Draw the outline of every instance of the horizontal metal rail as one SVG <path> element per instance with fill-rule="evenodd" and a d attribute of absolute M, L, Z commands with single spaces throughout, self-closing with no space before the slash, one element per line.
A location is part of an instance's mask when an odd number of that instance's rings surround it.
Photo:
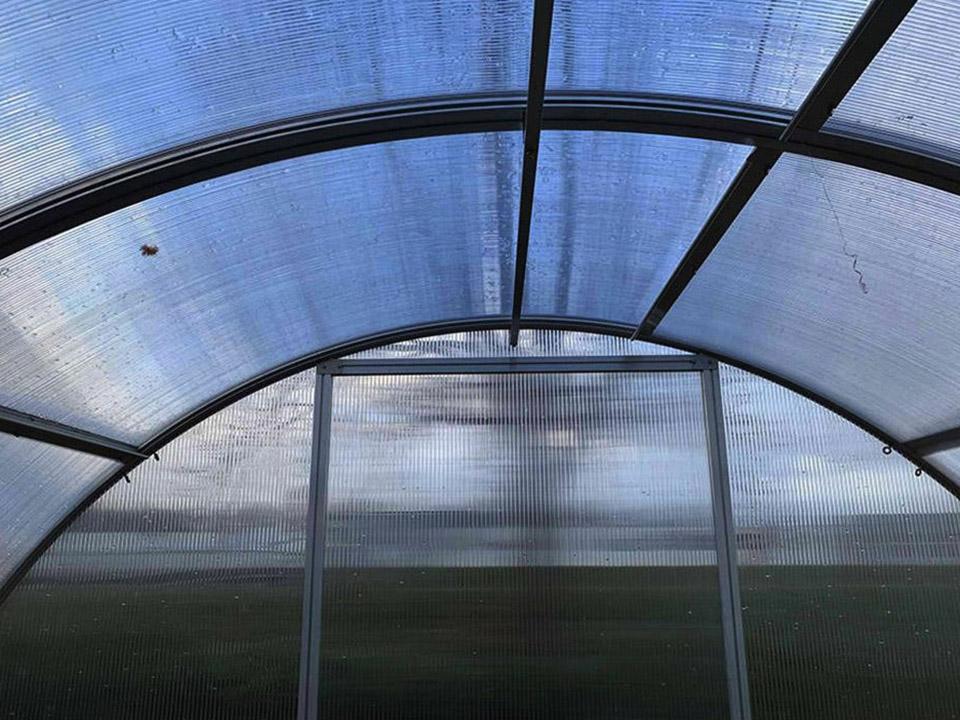
<path fill-rule="evenodd" d="M 56 446 L 119 461 L 123 463 L 136 463 L 149 456 L 133 445 L 94 433 L 4 407 L 0 407 L 0 432 L 39 441 Z"/>
<path fill-rule="evenodd" d="M 690 372 L 703 370 L 709 366 L 710 360 L 702 355 L 652 355 L 648 356 L 542 357 L 484 358 L 463 359 L 455 358 L 417 359 L 374 359 L 334 360 L 319 365 L 320 372 L 325 374 L 351 376 L 390 375 L 436 375 L 451 374 L 466 375 L 481 374 L 582 373 L 657 372 Z"/>

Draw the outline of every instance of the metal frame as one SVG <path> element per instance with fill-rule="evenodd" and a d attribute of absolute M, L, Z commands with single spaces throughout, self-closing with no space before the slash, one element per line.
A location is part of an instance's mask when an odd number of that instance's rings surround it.
<path fill-rule="evenodd" d="M 325 549 L 327 494 L 332 413 L 333 377 L 318 371 L 315 388 L 307 529 L 307 551 L 305 561 L 305 569 L 301 634 L 300 673 L 298 701 L 298 720 L 317 717 L 319 666 L 318 651 L 321 633 L 322 590 Z"/>
<path fill-rule="evenodd" d="M 709 367 L 701 372 L 701 384 L 710 468 L 710 476 L 719 580 L 730 713 L 732 719 L 750 720 L 752 716 L 739 584 L 735 523 L 733 518 L 724 423 L 724 413 L 718 367 L 713 361 Z"/>
<path fill-rule="evenodd" d="M 780 144 L 787 145 L 801 132 L 818 132 L 844 97 L 915 4 L 915 0 L 873 0 L 855 27 L 779 137 Z M 783 149 L 759 147 L 751 153 L 692 243 L 651 307 L 636 328 L 633 338 L 650 336 L 675 303 L 725 234 L 755 194 L 763 180 L 783 154 Z"/>
<path fill-rule="evenodd" d="M 750 720 L 751 716 L 738 573 L 736 538 L 729 484 L 723 410 L 717 362 L 701 354 L 673 355 L 473 358 L 385 359 L 337 359 L 317 364 L 317 385 L 315 395 L 313 447 L 310 478 L 310 514 L 301 649 L 298 720 L 316 720 L 319 716 L 319 689 L 320 625 L 328 482 L 332 425 L 332 395 L 336 376 L 378 376 L 512 374 L 630 373 L 682 372 L 700 374 L 705 450 L 708 457 L 725 667 L 730 720 Z"/>
<path fill-rule="evenodd" d="M 318 369 L 325 374 L 350 376 L 395 375 L 541 374 L 578 372 L 593 373 L 646 372 L 688 372 L 706 369 L 712 361 L 701 355 L 649 355 L 644 356 L 536 357 L 486 358 L 466 359 L 449 358 L 429 359 L 351 359 L 336 360 L 321 364 Z"/>
<path fill-rule="evenodd" d="M 508 94 L 423 100 L 320 114 L 247 129 L 167 151 L 86 178 L 0 213 L 0 258 L 110 212 L 187 185 L 278 160 L 357 145 L 447 134 L 525 129 L 524 183 L 528 174 L 527 138 L 539 140 L 539 129 L 589 130 L 669 134 L 749 144 L 757 148 L 662 292 L 660 298 L 632 335 L 644 336 L 652 332 L 758 186 L 769 167 L 785 152 L 835 161 L 880 172 L 960 195 L 960 164 L 898 139 L 860 136 L 851 128 L 822 129 L 824 122 L 914 4 L 916 0 L 875 0 L 801 108 L 793 115 L 769 109 L 687 99 L 586 93 L 548 95 L 534 90 L 534 72 L 527 98 Z M 333 347 L 273 369 L 209 401 L 139 448 L 116 440 L 0 407 L 0 431 L 118 460 L 124 467 L 105 481 L 55 526 L 0 588 L 0 604 L 33 563 L 74 518 L 130 470 L 169 441 L 224 406 L 323 357 L 343 352 Z M 959 489 L 941 472 L 917 455 L 960 446 L 960 427 L 902 443 L 841 406 L 783 378 L 733 358 L 721 359 L 785 386 L 843 416 L 908 457 L 957 497 Z M 564 327 L 629 335 L 622 325 L 575 319 L 522 318 L 523 273 L 518 273 L 511 319 L 494 318 L 446 324 L 447 329 L 509 327 L 513 341 L 520 327 Z M 425 326 L 339 346 L 357 348 L 442 331 Z M 530 66 L 541 60 L 545 71 L 550 24 L 545 39 L 535 29 Z M 531 210 L 536 167 L 534 154 L 527 193 Z M 529 218 L 527 214 L 523 262 L 529 237 Z M 552 6 L 552 1 L 538 0 L 537 8 Z M 715 432 L 722 441 L 722 424 Z M 518 235 L 518 269 L 521 240 Z"/>
<path fill-rule="evenodd" d="M 149 456 L 135 446 L 107 437 L 24 413 L 8 408 L 0 407 L 0 431 L 14 436 L 32 439 L 52 445 L 118 461 L 122 463 L 137 463 Z"/>
<path fill-rule="evenodd" d="M 527 105 L 524 117 L 523 154 L 516 249 L 511 322 L 509 339 L 511 346 L 516 346 L 520 329 L 529 241 L 532 218 L 546 80 L 553 15 L 554 0 L 535 0 L 528 79 Z"/>
<path fill-rule="evenodd" d="M 960 447 L 960 427 L 954 427 L 905 442 L 905 446 L 915 453 L 922 456 L 927 456 L 939 452 L 955 449 Z"/>
<path fill-rule="evenodd" d="M 210 399 L 178 420 L 139 448 L 143 455 L 153 455 L 182 434 L 222 409 L 267 386 L 329 360 L 396 342 L 445 333 L 487 330 L 501 330 L 510 328 L 510 317 L 482 317 L 428 323 L 381 332 L 317 350 L 268 370 Z M 910 447 L 875 425 L 833 401 L 778 374 L 736 358 L 712 352 L 694 345 L 649 337 L 646 342 L 698 354 L 749 372 L 788 389 L 835 413 L 908 459 L 953 496 L 960 500 L 960 487 L 953 480 Z M 143 461 L 134 459 L 106 477 L 60 519 L 37 543 L 0 585 L 0 606 L 38 559 L 72 523 L 77 517 Z M 539 316 L 525 316 L 522 327 L 587 332 L 628 338 L 635 329 L 630 325 L 586 318 Z"/>

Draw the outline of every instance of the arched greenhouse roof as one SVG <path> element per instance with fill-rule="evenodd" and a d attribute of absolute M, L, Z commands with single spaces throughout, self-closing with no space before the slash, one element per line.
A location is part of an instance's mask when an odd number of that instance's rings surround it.
<path fill-rule="evenodd" d="M 93 496 L 176 435 L 232 400 L 328 357 L 406 337 L 468 329 L 548 327 L 600 331 L 710 354 L 789 385 L 874 433 L 951 489 L 960 478 L 960 317 L 955 308 L 960 241 L 959 55 L 950 51 L 960 33 L 960 7 L 949 0 L 818 0 L 710 2 L 382 0 L 113 3 L 58 1 L 21 3 L 0 17 L 0 108 L 0 428 L 5 466 L 0 476 L 0 516 L 8 538 L 0 558 L 0 582 L 16 574 L 32 551 Z"/>

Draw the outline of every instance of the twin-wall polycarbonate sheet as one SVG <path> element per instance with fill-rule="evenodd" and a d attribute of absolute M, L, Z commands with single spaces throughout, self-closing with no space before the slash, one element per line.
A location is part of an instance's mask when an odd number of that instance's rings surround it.
<path fill-rule="evenodd" d="M 512 289 L 520 147 L 516 133 L 440 137 L 352 148 L 268 165 L 185 188 L 107 215 L 7 258 L 0 281 L 1 404 L 135 442 L 143 441 L 198 404 L 260 372 L 326 346 L 372 333 L 428 322 L 508 313 Z"/>
<path fill-rule="evenodd" d="M 119 468 L 119 463 L 31 440 L 0 433 L 0 555 L 0 586 L 42 539 L 64 517 L 69 514 L 80 501 Z"/>
<path fill-rule="evenodd" d="M 915 475 L 914 466 L 896 454 L 884 454 L 881 443 L 843 419 L 808 400 L 757 377 L 725 367 L 721 369 L 733 506 L 740 564 L 741 600 L 754 719 L 817 718 L 832 720 L 898 720 L 903 717 L 930 719 L 952 717 L 960 706 L 960 622 L 955 607 L 960 585 L 960 502 L 929 477 Z"/>
<path fill-rule="evenodd" d="M 150 3 L 61 0 L 8 3 L 0 23 L 0 84 L 5 90 L 0 106 L 0 209 L 108 167 L 174 146 L 241 128 L 330 109 L 416 97 L 523 89 L 526 85 L 532 3 L 518 0 L 438 0 L 303 2 L 288 0 L 158 0 Z"/>
<path fill-rule="evenodd" d="M 147 460 L 88 508 L 47 550 L 0 608 L 0 716 L 8 718 L 72 720 L 193 719 L 294 720 L 296 713 L 306 523 L 315 373 L 311 371 L 285 380 L 248 397 L 201 423 L 161 450 L 160 461 Z"/>
<path fill-rule="evenodd" d="M 957 49 L 957 39 L 960 35 L 960 13 L 954 0 L 919 0 L 886 44 L 834 112 L 826 128 L 872 134 L 908 145 L 917 145 L 921 150 L 956 157 L 960 154 L 959 123 L 960 105 L 960 54 Z"/>
<path fill-rule="evenodd" d="M 361 359 L 385 359 L 476 358 L 614 356 L 647 355 L 673 355 L 686 354 L 673 348 L 640 341 L 632 341 L 627 338 L 571 331 L 536 329 L 525 329 L 519 334 L 516 346 L 510 345 L 508 330 L 483 330 L 443 334 L 403 341 L 357 353 L 349 357 Z"/>
<path fill-rule="evenodd" d="M 727 706 L 708 467 L 699 380 L 697 373 L 337 377 L 334 386 L 319 675 L 320 717 L 450 718 L 725 717 Z"/>
<path fill-rule="evenodd" d="M 957 479 L 958 484 L 960 484 L 960 448 L 955 448 L 933 453 L 925 458 L 935 467 L 939 469 L 952 478 Z"/>
<path fill-rule="evenodd" d="M 903 441 L 960 424 L 960 318 L 953 301 L 960 289 L 956 268 L 960 262 L 960 201 L 956 196 L 884 175 L 824 161 L 787 155 L 774 167 L 750 202 L 658 328 L 657 335 L 720 352 L 775 372 L 840 404 Z"/>
<path fill-rule="evenodd" d="M 839 48 L 867 4 L 866 0 L 657 0 L 641 2 L 634 0 L 556 0 L 547 85 L 551 90 L 594 90 L 686 96 L 787 108 L 797 108 Z"/>
<path fill-rule="evenodd" d="M 597 132 L 544 132 L 541 141 L 523 312 L 611 320 L 635 325 L 655 299 L 749 152 L 746 146 L 667 136 Z"/>

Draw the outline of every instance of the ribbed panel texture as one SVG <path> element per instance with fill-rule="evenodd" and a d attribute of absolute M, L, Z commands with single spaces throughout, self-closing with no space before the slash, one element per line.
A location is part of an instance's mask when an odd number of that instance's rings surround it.
<path fill-rule="evenodd" d="M 960 13 L 954 0 L 919 0 L 834 112 L 828 127 L 865 134 L 878 135 L 885 140 L 918 147 L 923 151 L 948 155 L 956 160 L 960 152 L 960 139 L 957 132 L 957 114 L 960 109 L 960 85 L 956 82 L 960 71 L 960 55 L 956 51 L 956 40 L 960 31 Z"/>
<path fill-rule="evenodd" d="M 2 465 L 0 472 L 0 583 L 4 582 L 26 558 L 32 550 L 82 498 L 120 468 L 119 463 L 28 439 L 0 433 L 0 458 Z"/>
<path fill-rule="evenodd" d="M 322 620 L 321 718 L 718 718 L 726 715 L 718 593 L 699 380 L 692 374 L 337 378 L 335 385 Z"/>
<path fill-rule="evenodd" d="M 306 510 L 314 373 L 308 372 L 276 384 L 231 406 L 180 437 L 162 451 L 159 462 L 148 460 L 83 513 L 43 556 L 0 610 L 0 718 L 112 719 L 291 719 L 295 716 L 299 655 Z"/>
<path fill-rule="evenodd" d="M 748 147 L 697 139 L 638 133 L 546 131 L 541 137 L 523 312 L 533 315 L 567 316 L 613 320 L 632 326 L 649 310 L 750 151 Z"/>
<path fill-rule="evenodd" d="M 358 353 L 350 357 L 363 359 L 424 358 L 450 357 L 457 358 L 536 356 L 611 356 L 634 355 L 671 355 L 682 354 L 677 350 L 666 346 L 638 341 L 631 341 L 626 338 L 585 333 L 554 330 L 524 329 L 520 333 L 517 347 L 510 346 L 508 330 L 493 330 L 451 333 L 404 341 Z"/>
<path fill-rule="evenodd" d="M 960 390 L 960 314 L 944 307 L 944 299 L 960 296 L 960 196 L 863 169 L 786 153 L 769 172 L 755 195 L 656 330 L 657 337 L 686 343 L 767 369 L 834 402 L 902 441 L 944 430 L 957 425 Z"/>
<path fill-rule="evenodd" d="M 707 98 L 786 108 L 798 108 L 867 5 L 867 0 L 639 0 L 556 0 L 549 58 L 548 88 L 559 91 L 596 90 Z"/>
<path fill-rule="evenodd" d="M 913 466 L 896 454 L 883 454 L 881 443 L 844 420 L 798 395 L 740 371 L 722 368 L 734 509 L 740 557 L 743 613 L 755 720 L 806 718 L 856 720 L 957 718 L 960 706 L 960 621 L 955 605 L 960 587 L 960 503 L 927 476 L 916 477 Z"/>
<path fill-rule="evenodd" d="M 532 4 L 527 0 L 403 0 L 362 0 L 310 2 L 295 0 L 153 0 L 149 2 L 104 2 L 100 0 L 23 0 L 5 4 L 0 21 L 0 85 L 5 89 L 0 114 L 0 209 L 128 161 L 232 131 L 324 111 L 411 98 L 520 90 L 526 86 Z"/>
<path fill-rule="evenodd" d="M 268 164 L 188 186 L 97 218 L 5 259 L 0 266 L 0 404 L 139 445 L 193 409 L 257 375 L 323 349 L 401 328 L 466 318 L 504 315 L 511 303 L 521 156 L 520 132 L 444 136 L 365 145 Z M 142 254 L 141 245 L 155 246 L 156 254 Z"/>

